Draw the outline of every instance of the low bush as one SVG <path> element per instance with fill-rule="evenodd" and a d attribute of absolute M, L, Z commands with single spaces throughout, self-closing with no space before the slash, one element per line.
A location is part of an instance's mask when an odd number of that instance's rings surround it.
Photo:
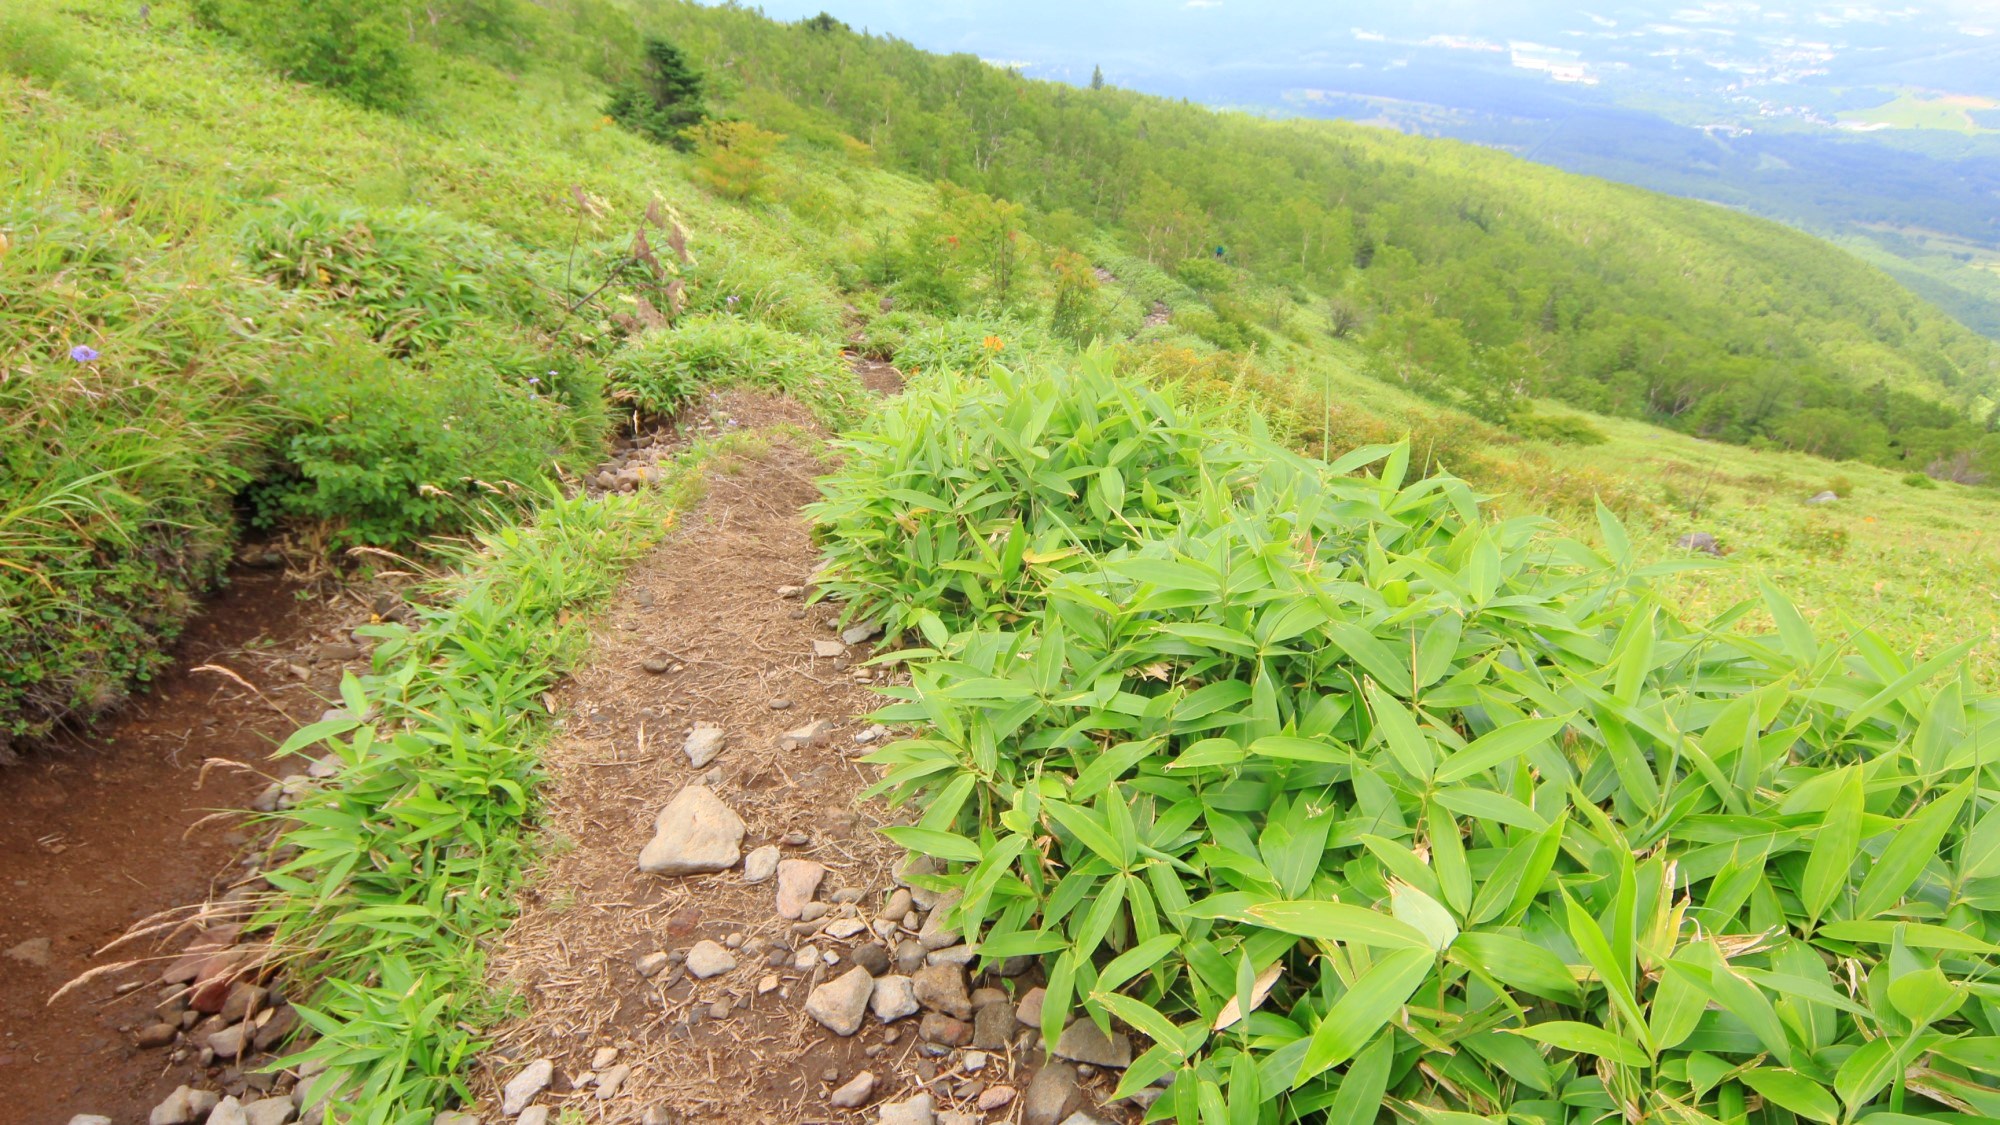
<path fill-rule="evenodd" d="M 1920 472 L 1906 474 L 1901 478 L 1901 482 L 1908 487 L 1928 490 L 1937 488 L 1936 480 L 1927 474 Z"/>
<path fill-rule="evenodd" d="M 1037 955 L 1048 970 L 1041 1033 L 1052 1042 L 1073 1018 L 1132 1029 L 1149 1045 L 1121 1078 L 1120 1095 L 1169 1081 L 1151 1120 L 1373 1122 L 1383 1107 L 1413 1121 L 1892 1121 L 1900 1113 L 2000 1114 L 2000 1005 L 1989 979 L 2000 961 L 2000 801 L 1985 749 L 2000 708 L 1957 671 L 1969 643 L 1914 661 L 1864 631 L 1847 647 L 1822 640 L 1776 589 L 1763 587 L 1761 632 L 1742 605 L 1711 621 L 1681 622 L 1646 583 L 1680 564 L 1640 566 L 1616 517 L 1599 511 L 1602 550 L 1551 536 L 1539 520 L 1487 521 L 1469 487 L 1445 475 L 1409 480 L 1407 448 L 1379 447 L 1220 488 L 1223 469 L 1166 492 L 1130 525 L 1090 500 L 1099 475 L 1156 442 L 1179 457 L 1181 433 L 1057 422 L 1093 414 L 1101 389 L 1087 373 L 996 380 L 983 401 L 942 393 L 908 399 L 860 437 L 820 508 L 838 593 L 894 624 L 915 621 L 928 642 L 880 719 L 921 728 L 870 757 L 889 769 L 877 790 L 920 805 L 920 819 L 889 834 L 937 866 L 920 877 L 986 962 Z M 1060 565 L 1004 565 L 1043 507 L 1078 525 Z M 959 457 L 935 459 L 940 434 L 964 443 Z M 947 583 L 891 568 L 905 556 Z"/>
<path fill-rule="evenodd" d="M 1522 437 L 1558 445 L 1591 446 L 1603 444 L 1610 439 L 1605 433 L 1583 416 L 1571 414 L 1544 414 L 1525 412 L 1512 415 L 1505 423 L 1507 429 Z"/>
<path fill-rule="evenodd" d="M 525 320 L 537 313 L 541 304 L 525 267 L 487 232 L 428 211 L 406 209 L 377 213 L 304 198 L 282 201 L 249 221 L 243 239 L 245 256 L 253 271 L 283 286 L 312 293 L 328 305 L 356 316 L 376 339 L 401 356 L 431 349 L 449 340 L 469 318 L 481 313 L 505 311 Z"/>
<path fill-rule="evenodd" d="M 676 328 L 650 331 L 627 342 L 610 358 L 608 382 L 614 397 L 652 415 L 670 415 L 703 386 L 760 385 L 820 403 L 835 395 L 851 378 L 836 346 L 826 339 L 787 332 L 728 315 L 707 314 L 686 319 Z"/>
<path fill-rule="evenodd" d="M 238 38 L 269 66 L 292 79 L 318 85 L 360 105 L 379 110 L 405 109 L 416 96 L 416 62 L 398 6 L 363 0 L 194 0 L 193 12 L 198 22 Z"/>
<path fill-rule="evenodd" d="M 835 333 L 841 325 L 842 305 L 840 297 L 809 264 L 783 254 L 726 244 L 706 249 L 693 264 L 683 269 L 688 313 L 733 314 L 785 331 L 810 335 Z"/>
<path fill-rule="evenodd" d="M 534 354 L 504 353 L 474 343 L 447 348 L 428 371 L 391 360 L 363 344 L 312 348 L 278 373 L 274 381 L 277 402 L 285 417 L 278 439 L 281 468 L 249 492 L 257 522 L 266 526 L 289 520 L 318 521 L 328 525 L 330 544 L 402 544 L 465 523 L 475 508 L 530 499 L 562 469 L 581 469 L 599 449 L 605 413 L 577 374 L 566 380 Z"/>
<path fill-rule="evenodd" d="M 863 348 L 871 354 L 888 356 L 908 371 L 982 372 L 996 364 L 1047 358 L 1070 353 L 1065 343 L 1054 339 L 1036 323 L 1000 318 L 958 317 L 945 320 L 923 314 L 898 311 L 874 319 L 865 330 Z"/>

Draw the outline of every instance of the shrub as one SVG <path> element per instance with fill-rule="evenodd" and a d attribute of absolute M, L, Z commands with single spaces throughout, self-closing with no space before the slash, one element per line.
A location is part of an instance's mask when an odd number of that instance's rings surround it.
<path fill-rule="evenodd" d="M 1001 619 L 1020 610 L 1026 592 L 1067 568 L 1168 526 L 1180 500 L 1244 467 L 1285 461 L 1276 447 L 1211 441 L 1209 417 L 1183 408 L 1171 388 L 1155 390 L 1118 377 L 1107 354 L 1094 351 L 1072 371 L 1039 365 L 1020 375 L 995 364 L 986 379 L 963 376 L 947 366 L 883 406 L 877 421 L 845 443 L 844 467 L 823 484 L 829 498 L 811 509 L 827 551 L 819 589 L 847 602 L 847 617 L 887 620 L 892 635 L 937 612 L 968 619 Z"/>
<path fill-rule="evenodd" d="M 280 285 L 313 293 L 327 304 L 355 315 L 373 337 L 399 356 L 430 350 L 451 339 L 471 315 L 506 310 L 523 319 L 531 315 L 538 299 L 524 267 L 486 231 L 425 211 L 410 208 L 378 213 L 305 199 L 286 200 L 252 217 L 243 235 L 244 255 L 253 270 Z"/>
<path fill-rule="evenodd" d="M 1819 638 L 1778 590 L 1762 587 L 1772 632 L 1753 632 L 1741 607 L 1711 622 L 1682 623 L 1643 580 L 1622 525 L 1600 509 L 1603 549 L 1549 537 L 1536 520 L 1486 521 L 1470 488 L 1446 476 L 1407 481 L 1407 449 L 1360 449 L 1331 465 L 1161 491 L 1131 528 L 1091 505 L 1101 476 L 1156 439 L 1121 427 L 1062 426 L 1102 401 L 1096 380 L 1033 375 L 985 391 L 989 406 L 948 393 L 906 399 L 860 436 L 819 510 L 842 593 L 891 623 L 916 622 L 928 642 L 880 719 L 921 728 L 870 757 L 889 769 L 875 791 L 921 805 L 916 823 L 886 830 L 929 865 L 916 876 L 986 963 L 1029 954 L 1045 960 L 1044 1041 L 1075 1019 L 1128 1027 L 1150 1043 L 1121 1078 L 1119 1097 L 1167 1080 L 1156 1118 L 1371 1122 L 1385 1105 L 1412 1120 L 1738 1120 L 1761 1099 L 1766 1119 L 1857 1120 L 1873 1112 L 1996 1107 L 1987 1045 L 2000 1026 L 1985 983 L 2000 962 L 2000 909 L 1986 885 L 2000 875 L 2000 789 L 1986 779 L 1985 742 L 1996 704 L 1956 673 L 1969 643 L 1915 663 L 1867 633 L 1852 654 Z M 1023 429 L 1051 455 L 1051 474 L 1005 440 Z M 1156 440 L 1178 459 L 1185 440 L 1169 426 Z M 1028 527 L 1084 528 L 1038 543 Z"/>
<path fill-rule="evenodd" d="M 396 110 L 407 106 L 415 94 L 414 65 L 399 7 L 370 0 L 195 0 L 193 11 L 197 21 L 243 40 L 263 61 L 287 77 L 321 86 L 357 104 L 373 109 Z"/>
<path fill-rule="evenodd" d="M 288 421 L 280 437 L 281 471 L 249 492 L 259 524 L 301 519 L 326 522 L 332 544 L 402 544 L 436 532 L 459 528 L 482 506 L 528 499 L 577 454 L 596 451 L 595 429 L 603 415 L 595 403 L 586 415 L 541 390 L 542 369 L 520 370 L 477 347 L 456 348 L 442 355 L 432 369 L 421 372 L 356 344 L 312 348 L 279 373 L 274 388 Z"/>
<path fill-rule="evenodd" d="M 1792 522 L 1781 542 L 1783 546 L 1815 559 L 1837 560 L 1843 557 L 1850 541 L 1850 533 L 1846 528 L 1821 519 L 1808 518 Z"/>
<path fill-rule="evenodd" d="M 1552 415 L 1525 412 L 1512 415 L 1506 422 L 1507 428 L 1522 437 L 1560 445 L 1592 446 L 1602 444 L 1609 440 L 1604 432 L 1583 416 L 1571 414 Z"/>
<path fill-rule="evenodd" d="M 20 6 L 0 14 L 0 72 L 25 78 L 49 89 L 74 76 L 77 50 L 66 29 L 52 16 L 33 8 L 24 0 Z"/>
<path fill-rule="evenodd" d="M 1184 285 L 1198 293 L 1219 293 L 1231 291 L 1234 281 L 1233 272 L 1223 263 L 1207 258 L 1191 258 L 1183 261 L 1175 268 L 1174 274 Z"/>
<path fill-rule="evenodd" d="M 764 199 L 769 192 L 771 171 L 768 158 L 783 139 L 782 135 L 764 130 L 748 121 L 709 121 L 692 128 L 689 134 L 697 154 L 696 178 L 705 186 L 726 198 L 743 201 Z"/>
<path fill-rule="evenodd" d="M 1089 344 L 1101 331 L 1103 319 L 1099 290 L 1100 285 L 1094 266 L 1082 255 L 1070 250 L 1063 249 L 1056 252 L 1050 263 L 1054 291 L 1049 316 L 1050 329 L 1056 335 L 1080 347 Z"/>
<path fill-rule="evenodd" d="M 693 68 L 679 47 L 663 39 L 648 37 L 644 43 L 639 77 L 616 88 L 604 112 L 622 126 L 651 140 L 685 150 L 694 146 L 690 131 L 707 119 L 704 80 Z"/>
<path fill-rule="evenodd" d="M 678 328 L 647 332 L 624 345 L 610 360 L 609 383 L 614 396 L 651 415 L 670 415 L 703 387 L 736 384 L 766 385 L 810 400 L 827 398 L 847 371 L 834 344 L 823 339 L 798 335 L 728 316 L 706 315 L 685 319 Z"/>
<path fill-rule="evenodd" d="M 1935 489 L 1937 485 L 1936 480 L 1924 472 L 1915 472 L 1904 475 L 1900 481 L 1907 486 L 1920 489 Z"/>
<path fill-rule="evenodd" d="M 787 255 L 726 244 L 706 249 L 694 264 L 683 268 L 688 312 L 728 314 L 755 320 L 774 328 L 809 335 L 835 333 L 841 325 L 842 305 L 839 295 L 806 263 Z"/>
<path fill-rule="evenodd" d="M 1837 496 L 1843 499 L 1851 497 L 1854 487 L 1852 480 L 1844 475 L 1836 475 L 1828 480 L 1824 490 L 1832 492 Z"/>
<path fill-rule="evenodd" d="M 962 373 L 983 372 L 997 363 L 1050 356 L 1066 351 L 1061 344 L 1051 339 L 1036 325 L 1022 321 L 968 317 L 941 320 L 919 315 L 893 313 L 879 319 L 865 338 L 871 351 L 879 344 L 893 344 L 890 354 L 905 370 L 920 372 L 949 370 Z"/>

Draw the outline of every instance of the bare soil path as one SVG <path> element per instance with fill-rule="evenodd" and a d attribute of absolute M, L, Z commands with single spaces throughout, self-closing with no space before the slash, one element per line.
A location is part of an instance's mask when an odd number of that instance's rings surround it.
<path fill-rule="evenodd" d="M 33 753 L 0 773 L 0 946 L 0 1120 L 38 1125 L 89 1112 L 135 1123 L 188 1076 L 189 1063 L 173 1063 L 170 1049 L 140 1050 L 132 1032 L 159 1019 L 152 1011 L 158 986 L 147 985 L 119 994 L 111 980 L 94 982 L 51 1006 L 51 994 L 92 965 L 92 954 L 153 913 L 204 900 L 223 888 L 246 839 L 235 817 L 205 819 L 216 809 L 241 809 L 269 782 L 270 749 L 300 721 L 314 721 L 335 689 L 350 648 L 342 628 L 366 620 L 367 609 L 349 599 L 307 600 L 279 571 L 239 568 L 224 591 L 206 605 L 178 644 L 172 669 L 110 721 Z M 211 758 L 244 764 L 247 770 L 203 766 Z M 227 668 L 255 689 L 202 666 Z M 157 972 L 118 979 L 151 982 Z"/>

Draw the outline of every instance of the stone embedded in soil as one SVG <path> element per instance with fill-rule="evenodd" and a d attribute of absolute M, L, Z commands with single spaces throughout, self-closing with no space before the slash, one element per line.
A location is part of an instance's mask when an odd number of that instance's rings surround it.
<path fill-rule="evenodd" d="M 1068 1060 L 1102 1067 L 1123 1069 L 1131 1064 L 1132 1048 L 1129 1038 L 1121 1032 L 1108 1036 L 1089 1018 L 1081 1018 L 1072 1023 L 1061 1032 L 1054 1050 L 1055 1055 Z"/>
<path fill-rule="evenodd" d="M 249 1018 L 265 1006 L 270 994 L 268 989 L 246 982 L 239 982 L 231 988 L 220 1010 L 221 1018 L 228 1022 L 239 1022 Z"/>
<path fill-rule="evenodd" d="M 697 723 L 685 740 L 683 749 L 693 768 L 704 768 L 725 749 L 727 738 L 725 730 L 716 724 Z"/>
<path fill-rule="evenodd" d="M 253 1038 L 254 1049 L 267 1051 L 280 1044 L 299 1026 L 299 1020 L 295 1009 L 289 1006 L 271 1010 L 270 1015 L 257 1030 Z"/>
<path fill-rule="evenodd" d="M 926 963 L 933 965 L 947 965 L 968 966 L 978 958 L 978 946 L 969 944 L 960 944 L 933 951 L 927 954 Z"/>
<path fill-rule="evenodd" d="M 824 932 L 829 936 L 838 940 L 846 940 L 854 938 L 867 931 L 867 925 L 859 920 L 851 918 L 841 918 L 828 923 L 824 928 Z"/>
<path fill-rule="evenodd" d="M 177 1037 L 178 1027 L 173 1023 L 162 1022 L 149 1025 L 139 1032 L 137 1038 L 137 1046 L 143 1049 L 153 1049 L 165 1047 L 172 1044 Z"/>
<path fill-rule="evenodd" d="M 913 976 L 913 987 L 917 1000 L 925 1009 L 946 1014 L 958 1020 L 969 1020 L 973 1014 L 964 971 L 956 965 L 927 965 Z"/>
<path fill-rule="evenodd" d="M 793 702 L 788 698 L 780 697 L 769 700 L 767 705 L 771 710 L 778 711 L 787 710 L 793 706 Z"/>
<path fill-rule="evenodd" d="M 1037 1072 L 1023 1095 L 1022 1125 L 1055 1125 L 1077 1108 L 1081 1100 L 1081 1093 L 1071 1068 L 1059 1065 L 1045 1065 Z"/>
<path fill-rule="evenodd" d="M 877 977 L 870 1002 L 870 1010 L 879 1022 L 887 1024 L 917 1013 L 920 1009 L 910 977 L 892 974 Z"/>
<path fill-rule="evenodd" d="M 829 741 L 833 726 L 828 720 L 819 719 L 784 733 L 779 740 L 780 750 L 793 751 L 807 747 L 824 745 Z"/>
<path fill-rule="evenodd" d="M 898 971 L 907 974 L 913 974 L 925 966 L 926 952 L 920 943 L 913 939 L 906 939 L 898 944 L 895 951 L 895 963 Z"/>
<path fill-rule="evenodd" d="M 805 904 L 799 916 L 801 921 L 809 923 L 816 922 L 825 917 L 830 910 L 830 905 L 824 902 L 813 901 Z"/>
<path fill-rule="evenodd" d="M 221 1098 L 207 1118 L 208 1125 L 247 1125 L 247 1117 L 240 1101 L 235 1096 L 228 1096 Z"/>
<path fill-rule="evenodd" d="M 776 871 L 781 855 L 780 849 L 775 845 L 766 844 L 751 851 L 746 857 L 744 863 L 744 881 L 749 884 L 759 884 L 772 878 Z"/>
<path fill-rule="evenodd" d="M 881 634 L 884 628 L 878 623 L 862 623 L 850 627 L 842 631 L 840 635 L 841 641 L 847 645 L 857 645 Z"/>
<path fill-rule="evenodd" d="M 503 1086 L 502 1113 L 508 1117 L 517 1116 L 533 1098 L 549 1085 L 553 1075 L 553 1062 L 546 1057 L 531 1062 Z"/>
<path fill-rule="evenodd" d="M 992 1112 L 1005 1107 L 1015 1099 L 1017 1092 L 1013 1087 L 1005 1085 L 996 1085 L 986 1089 L 979 1094 L 976 1105 L 981 1112 Z"/>
<path fill-rule="evenodd" d="M 970 1043 L 972 1035 L 972 1026 L 966 1022 L 940 1012 L 926 1012 L 920 1023 L 919 1030 L 920 1037 L 927 1042 L 949 1047 L 963 1047 Z"/>
<path fill-rule="evenodd" d="M 981 1118 L 976 1114 L 954 1111 L 945 1111 L 938 1114 L 936 1120 L 936 1125 L 979 1125 Z"/>
<path fill-rule="evenodd" d="M 916 938 L 928 952 L 960 944 L 961 938 L 957 931 L 946 926 L 943 921 L 947 913 L 955 907 L 960 897 L 959 892 L 953 892 L 938 899 L 925 920 Z"/>
<path fill-rule="evenodd" d="M 649 979 L 656 976 L 668 966 L 669 958 L 665 952 L 656 951 L 640 956 L 635 962 L 635 968 L 642 977 Z"/>
<path fill-rule="evenodd" d="M 815 657 L 828 658 L 837 658 L 843 656 L 846 652 L 847 646 L 840 641 L 823 639 L 816 639 L 811 643 Z"/>
<path fill-rule="evenodd" d="M 726 948 L 711 940 L 704 940 L 689 949 L 686 960 L 688 972 L 698 979 L 705 979 L 735 970 L 737 963 L 735 956 Z"/>
<path fill-rule="evenodd" d="M 842 1037 L 851 1036 L 860 1029 L 875 985 L 875 979 L 864 969 L 856 967 L 840 977 L 815 987 L 805 1003 L 805 1011 L 827 1028 Z"/>
<path fill-rule="evenodd" d="M 630 1075 L 632 1068 L 629 1064 L 619 1064 L 603 1069 L 597 1073 L 596 1096 L 599 1101 L 607 1101 L 614 1097 L 623 1083 Z"/>
<path fill-rule="evenodd" d="M 740 860 L 740 845 L 745 829 L 742 819 L 704 785 L 691 785 L 681 791 L 656 817 L 656 834 L 639 855 L 639 869 L 644 872 L 677 876 L 717 872 L 731 868 Z"/>
<path fill-rule="evenodd" d="M 865 1104 L 873 1094 L 878 1079 L 873 1072 L 864 1070 L 832 1093 L 829 1100 L 831 1105 L 836 1108 L 849 1109 L 857 1108 Z"/>
<path fill-rule="evenodd" d="M 539 1104 L 526 1107 L 518 1118 L 518 1125 L 547 1125 L 551 1110 L 549 1106 Z"/>
<path fill-rule="evenodd" d="M 670 660 L 660 657 L 652 657 L 642 661 L 641 666 L 643 670 L 651 674 L 662 674 L 670 670 L 672 665 Z"/>
<path fill-rule="evenodd" d="M 825 874 L 825 867 L 816 861 L 799 859 L 786 859 L 777 864 L 776 910 L 779 916 L 788 920 L 799 920 L 807 903 L 812 901 Z"/>
<path fill-rule="evenodd" d="M 977 1009 L 974 1022 L 973 1046 L 985 1050 L 1005 1050 L 1015 1028 L 1015 1015 L 1010 1006 L 1003 1002 Z"/>
<path fill-rule="evenodd" d="M 24 940 L 5 950 L 4 955 L 8 958 L 35 967 L 47 967 L 51 964 L 52 942 L 50 938 L 42 937 Z"/>
<path fill-rule="evenodd" d="M 593 1070 L 602 1070 L 615 1062 L 619 1055 L 619 1048 L 612 1046 L 597 1048 L 593 1053 L 591 1066 Z"/>
<path fill-rule="evenodd" d="M 246 1103 L 244 1109 L 247 1125 L 285 1125 L 292 1120 L 296 1109 L 288 1095 L 283 1097 L 269 1097 Z"/>
<path fill-rule="evenodd" d="M 1041 1024 L 1043 1006 L 1047 990 L 1038 986 L 1028 991 L 1021 999 L 1016 1008 L 1016 1015 L 1019 1022 L 1029 1028 L 1039 1028 Z"/>
<path fill-rule="evenodd" d="M 234 1059 L 241 1055 L 254 1029 L 241 1023 L 231 1025 L 206 1037 L 206 1044 L 219 1058 Z"/>
<path fill-rule="evenodd" d="M 1105 1125 L 1099 1119 L 1083 1111 L 1078 1111 L 1063 1120 L 1060 1125 Z"/>
<path fill-rule="evenodd" d="M 188 1125 L 207 1116 L 221 1099 L 214 1092 L 197 1090 L 183 1084 L 152 1109 L 148 1120 L 150 1125 Z"/>
<path fill-rule="evenodd" d="M 112 1119 L 106 1116 L 86 1114 L 76 1114 L 69 1119 L 68 1125 L 113 1125 Z"/>
<path fill-rule="evenodd" d="M 880 1109 L 879 1125 L 937 1125 L 933 1100 L 929 1094 L 920 1094 L 915 1097 L 902 1102 L 883 1105 Z"/>
<path fill-rule="evenodd" d="M 868 970 L 872 976 L 880 976 L 887 972 L 890 962 L 889 952 L 884 946 L 874 943 L 869 943 L 857 947 L 849 954 L 853 963 Z"/>

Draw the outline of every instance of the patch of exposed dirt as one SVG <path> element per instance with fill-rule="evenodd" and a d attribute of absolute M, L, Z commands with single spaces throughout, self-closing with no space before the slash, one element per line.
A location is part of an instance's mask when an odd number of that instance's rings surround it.
<path fill-rule="evenodd" d="M 915 1015 L 885 1026 L 871 1015 L 852 1037 L 836 1036 L 803 1011 L 810 990 L 853 969 L 857 950 L 874 943 L 901 852 L 876 831 L 892 818 L 883 804 L 858 800 L 879 769 L 855 760 L 886 735 L 867 720 L 890 673 L 865 668 L 866 644 L 836 652 L 838 609 L 799 597 L 818 560 L 801 508 L 818 496 L 813 480 L 825 467 L 796 445 L 778 437 L 765 454 L 711 471 L 707 495 L 669 540 L 631 570 L 599 628 L 588 664 L 557 692 L 560 728 L 542 757 L 551 782 L 542 794 L 551 852 L 514 924 L 491 953 L 489 977 L 525 1000 L 525 1013 L 500 1031 L 475 1080 L 490 1120 L 503 1085 L 532 1060 L 550 1059 L 555 1078 L 536 1101 L 595 1122 L 801 1123 L 874 1121 L 878 1105 L 929 1092 L 940 1110 L 974 1111 L 979 1094 L 999 1084 L 1023 1090 L 1042 1054 L 1010 1023 L 1008 1043 L 980 1054 L 978 1075 L 967 1072 L 972 1053 L 925 1042 Z M 776 914 L 774 880 L 749 883 L 743 865 L 715 874 L 672 878 L 638 871 L 636 861 L 663 806 L 697 781 L 705 784 L 746 823 L 742 852 L 776 844 L 785 858 L 817 861 L 828 869 L 817 896 L 830 912 L 817 922 L 792 922 Z M 735 967 L 704 980 L 693 980 L 680 960 L 704 939 L 734 948 Z M 708 766 L 694 767 L 683 746 L 696 723 L 722 726 L 728 747 Z M 863 1106 L 833 1109 L 828 1095 L 866 1069 L 879 1079 Z M 632 1068 L 614 1097 L 601 1101 L 590 1084 L 609 1049 L 615 1066 Z M 829 725 L 824 741 L 788 742 L 785 735 L 820 720 Z M 1005 981 L 989 972 L 969 983 L 1024 992 L 1034 977 Z M 1020 1120 L 1024 1099 L 1017 1099 L 974 1120 Z M 1102 1072 L 1087 1083 L 1093 1105 L 1108 1093 L 1116 1075 Z M 833 939 L 825 928 L 845 915 L 861 933 Z M 916 935 L 906 920 L 883 945 L 894 946 Z M 670 957 L 666 969 L 641 973 L 647 955 Z"/>
<path fill-rule="evenodd" d="M 848 363 L 866 389 L 878 395 L 887 396 L 900 393 L 904 389 L 905 381 L 901 372 L 888 361 L 859 354 L 850 353 L 847 357 Z"/>
<path fill-rule="evenodd" d="M 299 723 L 315 720 L 360 649 L 344 634 L 368 618 L 369 607 L 354 590 L 311 601 L 277 570 L 238 568 L 227 587 L 192 621 L 177 647 L 172 670 L 93 730 L 72 733 L 0 774 L 0 917 L 0 959 L 0 1118 L 23 1122 L 59 1122 L 83 1112 L 138 1122 L 173 1088 L 195 1077 L 193 1061 L 175 1062 L 172 1047 L 141 1050 L 133 1032 L 156 1021 L 157 970 L 97 980 L 50 1004 L 53 993 L 96 963 L 92 955 L 145 917 L 222 893 L 242 870 L 235 861 L 249 838 L 236 817 L 211 818 L 213 810 L 244 808 L 278 771 L 269 751 Z"/>

